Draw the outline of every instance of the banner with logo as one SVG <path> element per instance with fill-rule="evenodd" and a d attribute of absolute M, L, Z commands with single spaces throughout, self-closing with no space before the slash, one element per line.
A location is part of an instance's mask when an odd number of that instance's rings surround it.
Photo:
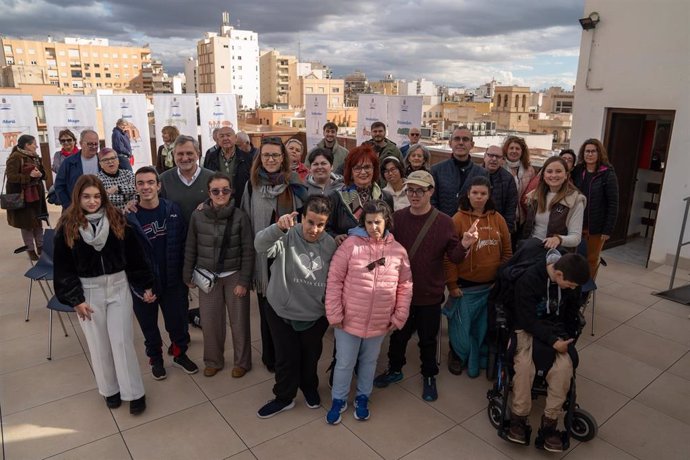
<path fill-rule="evenodd" d="M 212 133 L 215 128 L 229 127 L 237 132 L 237 99 L 235 95 L 224 93 L 200 93 L 198 96 L 200 116 L 202 154 L 215 144 L 212 137 Z"/>
<path fill-rule="evenodd" d="M 78 142 L 82 131 L 87 129 L 91 130 L 98 131 L 96 108 L 96 98 L 93 96 L 46 95 L 44 98 L 44 106 L 47 128 L 47 134 L 49 147 L 52 154 L 61 149 L 58 138 L 59 132 L 65 129 L 69 129 L 75 136 Z"/>
<path fill-rule="evenodd" d="M 388 121 L 387 116 L 388 111 L 387 107 L 388 97 L 384 95 L 370 94 L 359 94 L 359 100 L 357 126 L 356 139 L 357 145 L 361 145 L 365 141 L 371 139 L 371 124 L 377 121 L 380 121 L 387 124 Z"/>
<path fill-rule="evenodd" d="M 0 132 L 2 135 L 2 143 L 0 146 L 0 176 L 4 177 L 4 173 L 7 159 L 13 148 L 17 143 L 18 138 L 25 133 L 34 136 L 39 141 L 35 112 L 31 95 L 0 95 Z"/>
<path fill-rule="evenodd" d="M 306 94 L 305 99 L 306 136 L 307 144 L 307 152 L 311 151 L 320 142 L 323 137 L 323 127 L 327 121 L 327 95 L 313 94 Z"/>
<path fill-rule="evenodd" d="M 156 145 L 159 146 L 163 144 L 161 129 L 166 126 L 175 126 L 181 134 L 197 137 L 197 131 L 196 98 L 195 94 L 172 95 L 162 94 L 153 94 Z"/>
<path fill-rule="evenodd" d="M 403 145 L 409 142 L 408 133 L 410 128 L 420 128 L 422 119 L 423 96 L 388 96 L 388 119 L 386 124 L 387 128 L 387 138 L 396 143 L 399 149 Z"/>
<path fill-rule="evenodd" d="M 134 159 L 133 170 L 152 164 L 151 150 L 147 110 L 146 96 L 142 94 L 118 94 L 114 95 L 100 95 L 105 141 L 106 147 L 112 147 L 112 132 L 118 119 L 124 119 L 128 124 L 125 132 L 130 140 Z"/>

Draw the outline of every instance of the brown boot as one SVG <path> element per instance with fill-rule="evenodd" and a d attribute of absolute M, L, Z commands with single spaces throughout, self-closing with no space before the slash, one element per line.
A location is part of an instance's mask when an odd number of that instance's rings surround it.
<path fill-rule="evenodd" d="M 510 427 L 509 431 L 507 435 L 508 440 L 523 445 L 527 445 L 529 441 L 527 438 L 527 428 L 529 425 L 528 418 L 524 416 L 518 416 L 511 413 Z"/>
<path fill-rule="evenodd" d="M 28 250 L 27 252 L 31 261 L 38 261 L 39 257 L 39 256 L 35 250 L 31 249 L 32 250 Z"/>
<path fill-rule="evenodd" d="M 544 415 L 542 417 L 540 430 L 544 440 L 544 449 L 551 452 L 564 452 L 563 444 L 561 434 L 557 429 L 558 420 L 549 418 Z"/>

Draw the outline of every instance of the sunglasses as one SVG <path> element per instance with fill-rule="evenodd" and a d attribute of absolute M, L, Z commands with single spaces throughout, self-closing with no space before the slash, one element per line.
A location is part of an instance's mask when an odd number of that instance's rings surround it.
<path fill-rule="evenodd" d="M 382 266 L 386 265 L 385 264 L 385 257 L 381 257 L 381 258 L 370 263 L 366 266 L 369 271 L 371 271 L 375 269 L 377 265 Z"/>
<path fill-rule="evenodd" d="M 74 141 L 74 140 L 70 138 L 66 138 L 64 139 L 59 139 L 59 141 L 61 144 L 68 143 L 73 143 Z"/>
<path fill-rule="evenodd" d="M 211 194 L 215 196 L 219 196 L 220 194 L 225 195 L 229 195 L 232 193 L 232 189 L 228 187 L 224 187 L 226 188 L 219 189 L 215 188 L 209 190 Z"/>
<path fill-rule="evenodd" d="M 418 133 L 410 133 L 409 136 L 415 136 L 417 137 L 421 135 Z"/>

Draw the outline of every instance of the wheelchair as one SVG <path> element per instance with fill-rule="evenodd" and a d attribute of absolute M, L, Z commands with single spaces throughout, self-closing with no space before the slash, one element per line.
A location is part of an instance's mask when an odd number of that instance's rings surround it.
<path fill-rule="evenodd" d="M 504 439 L 509 441 L 507 436 L 510 428 L 511 413 L 508 401 L 512 386 L 512 380 L 514 373 L 512 362 L 512 352 L 515 346 L 515 334 L 509 326 L 510 321 L 501 305 L 494 305 L 490 310 L 494 310 L 490 318 L 494 330 L 486 336 L 490 338 L 490 345 L 489 364 L 487 368 L 487 377 L 495 382 L 492 388 L 487 392 L 488 406 L 487 411 L 490 423 L 496 429 L 499 436 Z M 593 416 L 585 410 L 579 407 L 576 397 L 576 369 L 577 363 L 573 361 L 573 373 L 565 402 L 563 406 L 565 430 L 561 432 L 564 451 L 570 448 L 570 437 L 582 442 L 590 441 L 597 435 L 598 425 Z M 532 387 L 532 399 L 536 400 L 540 396 L 547 396 L 547 387 L 545 379 L 548 368 L 546 370 L 535 361 L 536 374 Z M 535 446 L 539 449 L 544 449 L 544 438 L 540 429 L 534 441 Z M 585 324 L 582 308 L 579 317 L 578 333 L 574 342 L 575 343 Z M 529 445 L 531 438 L 531 427 L 527 426 L 527 441 L 525 445 Z"/>

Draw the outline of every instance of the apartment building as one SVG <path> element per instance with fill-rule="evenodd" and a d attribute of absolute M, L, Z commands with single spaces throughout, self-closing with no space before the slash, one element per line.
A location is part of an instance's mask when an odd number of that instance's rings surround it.
<path fill-rule="evenodd" d="M 235 29 L 230 23 L 230 16 L 228 12 L 223 12 L 222 23 L 219 33 L 208 32 L 205 37 L 197 42 L 197 50 L 198 68 L 197 81 L 199 93 L 229 93 L 237 95 L 239 108 L 253 109 L 259 106 L 260 102 L 259 53 L 258 34 L 252 31 Z"/>
<path fill-rule="evenodd" d="M 63 42 L 54 41 L 50 38 L 46 41 L 39 41 L 0 37 L 0 64 L 2 76 L 0 83 L 3 87 L 20 88 L 25 85 L 51 85 L 58 88 L 60 94 L 90 94 L 99 89 L 111 89 L 118 92 L 145 93 L 148 89 L 152 90 L 152 86 L 145 85 L 143 72 L 151 67 L 151 53 L 149 47 L 111 46 L 108 39 L 100 38 L 86 39 L 82 38 L 66 37 Z"/>
<path fill-rule="evenodd" d="M 262 52 L 260 56 L 260 83 L 261 105 L 281 105 L 288 106 L 290 98 L 290 85 L 291 81 L 296 81 L 296 69 L 297 57 L 289 55 L 281 55 L 277 50 L 268 50 Z"/>

